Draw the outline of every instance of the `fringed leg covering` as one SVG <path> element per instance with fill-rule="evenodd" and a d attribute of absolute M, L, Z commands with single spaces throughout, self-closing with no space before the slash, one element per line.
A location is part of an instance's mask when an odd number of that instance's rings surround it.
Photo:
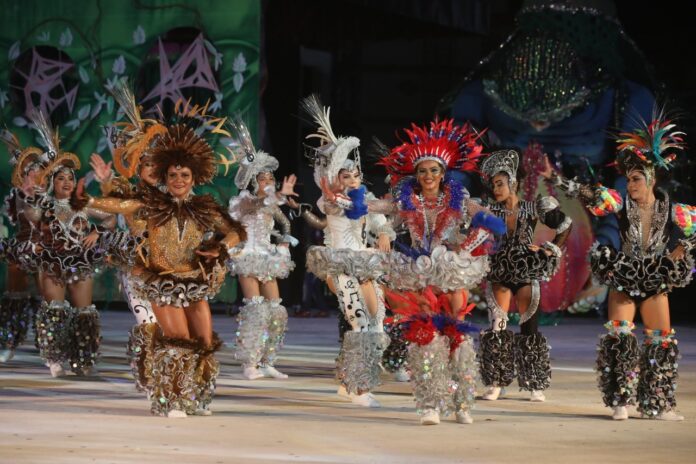
<path fill-rule="evenodd" d="M 31 323 L 31 309 L 28 305 L 29 298 L 26 293 L 14 293 L 6 292 L 0 301 L 0 350 L 14 350 L 25 341 L 29 327 Z"/>
<path fill-rule="evenodd" d="M 257 367 L 261 360 L 263 350 L 267 339 L 269 335 L 267 326 L 268 316 L 268 304 L 263 296 L 256 296 L 249 299 L 243 299 L 245 305 L 241 308 L 237 318 L 238 322 L 238 326 L 236 334 L 236 339 L 235 358 L 240 361 L 244 367 Z"/>
<path fill-rule="evenodd" d="M 514 378 L 515 373 L 513 343 L 514 336 L 511 330 L 498 330 L 488 329 L 480 332 L 478 359 L 482 381 L 485 386 L 502 387 L 510 385 Z"/>
<path fill-rule="evenodd" d="M 96 364 L 98 359 L 101 339 L 100 330 L 100 321 L 99 314 L 94 305 L 89 306 L 77 309 L 71 322 L 69 353 L 70 368 L 75 374 L 82 375 Z"/>
<path fill-rule="evenodd" d="M 43 303 L 42 297 L 38 296 L 30 296 L 28 302 L 28 308 L 31 319 L 31 324 L 34 335 L 34 344 L 37 350 L 40 350 L 38 333 L 39 333 L 37 322 L 37 315 Z"/>
<path fill-rule="evenodd" d="M 197 404 L 196 408 L 199 410 L 207 410 L 213 398 L 216 386 L 216 381 L 219 374 L 219 363 L 215 357 L 215 352 L 219 351 L 223 344 L 217 333 L 213 332 L 213 338 L 210 346 L 205 346 L 201 344 L 198 351 L 199 357 L 194 379 L 196 387 L 196 396 Z"/>
<path fill-rule="evenodd" d="M 72 334 L 70 330 L 74 310 L 67 301 L 52 301 L 49 303 L 43 302 L 36 316 L 37 324 L 37 338 L 41 357 L 48 363 L 61 363 L 68 360 L 68 353 L 69 339 Z"/>
<path fill-rule="evenodd" d="M 288 314 L 286 308 L 280 304 L 283 299 L 274 299 L 269 301 L 267 317 L 267 329 L 268 335 L 264 343 L 260 364 L 273 366 L 277 357 L 279 351 L 282 346 L 284 339 L 288 321 Z"/>
<path fill-rule="evenodd" d="M 450 363 L 450 367 L 452 374 L 452 378 L 456 384 L 456 388 L 453 398 L 455 411 L 468 411 L 474 407 L 476 391 L 476 385 L 478 368 L 476 360 L 476 352 L 474 349 L 472 338 L 467 334 L 461 343 L 451 355 Z"/>
<path fill-rule="evenodd" d="M 418 414 L 422 415 L 426 410 L 436 409 L 441 415 L 449 415 L 452 411 L 451 376 L 449 364 L 450 344 L 448 338 L 437 334 L 434 339 L 426 345 L 409 344 L 408 362 L 412 373 L 411 380 Z"/>
<path fill-rule="evenodd" d="M 635 325 L 629 321 L 609 321 L 605 326 L 610 332 L 601 338 L 599 343 L 596 368 L 598 373 L 598 385 L 603 397 L 604 404 L 609 407 L 624 406 L 634 403 L 634 400 L 638 378 L 638 360 L 639 356 L 637 338 L 631 333 Z"/>
<path fill-rule="evenodd" d="M 153 377 L 152 379 L 154 352 L 158 338 L 161 338 L 161 331 L 158 323 L 143 323 L 134 326 L 131 330 L 127 347 L 127 354 L 129 358 L 132 372 L 136 385 L 136 390 L 145 392 L 151 398 L 153 387 Z"/>
<path fill-rule="evenodd" d="M 664 412 L 672 410 L 676 405 L 675 391 L 677 386 L 679 350 L 674 330 L 669 331 L 651 330 L 645 329 L 646 338 L 640 357 L 640 374 L 637 392 L 637 409 L 646 416 L 653 418 Z"/>
<path fill-rule="evenodd" d="M 539 332 L 531 335 L 519 334 L 514 335 L 514 355 L 516 368 L 518 379 L 518 383 L 520 390 L 534 391 L 542 391 L 547 389 L 550 385 L 551 372 L 550 363 L 550 348 L 546 338 Z"/>
<path fill-rule="evenodd" d="M 383 352 L 389 342 L 389 337 L 383 332 L 361 332 L 351 331 L 345 333 L 337 368 L 337 377 L 345 387 L 348 393 L 359 394 L 371 391 L 380 384 L 381 362 Z"/>
<path fill-rule="evenodd" d="M 172 410 L 179 410 L 190 414 L 194 413 L 198 405 L 196 400 L 198 392 L 198 386 L 195 380 L 195 375 L 199 362 L 199 356 L 198 352 L 199 344 L 195 341 L 163 337 L 158 340 L 153 356 L 151 411 L 154 415 L 166 416 Z"/>
<path fill-rule="evenodd" d="M 409 342 L 403 338 L 402 325 L 395 321 L 384 325 L 385 331 L 390 338 L 390 342 L 383 355 L 382 364 L 386 370 L 393 373 L 405 367 L 408 353 L 408 348 Z"/>

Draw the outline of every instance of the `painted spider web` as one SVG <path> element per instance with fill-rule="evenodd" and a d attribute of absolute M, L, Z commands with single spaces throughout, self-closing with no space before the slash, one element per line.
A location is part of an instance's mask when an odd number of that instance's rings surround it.
<path fill-rule="evenodd" d="M 158 83 L 143 100 L 143 103 L 152 100 L 156 100 L 159 107 L 163 109 L 163 104 L 167 100 L 174 104 L 180 100 L 185 100 L 181 90 L 187 88 L 201 88 L 210 90 L 217 93 L 219 89 L 210 65 L 207 52 L 202 34 L 199 34 L 184 53 L 173 66 L 170 66 L 161 38 L 159 41 L 159 57 L 160 79 Z"/>
<path fill-rule="evenodd" d="M 28 74 L 17 68 L 16 72 L 26 80 L 23 86 L 13 86 L 22 92 L 25 105 L 25 113 L 28 117 L 34 106 L 47 115 L 52 114 L 55 109 L 64 103 L 67 105 L 68 111 L 72 112 L 76 99 L 78 84 L 68 91 L 62 76 L 74 67 L 74 63 L 42 57 L 35 47 L 32 51 L 31 65 Z M 55 88 L 60 88 L 59 96 L 54 98 L 51 94 L 56 94 Z M 33 96 L 38 96 L 38 104 L 34 103 Z"/>

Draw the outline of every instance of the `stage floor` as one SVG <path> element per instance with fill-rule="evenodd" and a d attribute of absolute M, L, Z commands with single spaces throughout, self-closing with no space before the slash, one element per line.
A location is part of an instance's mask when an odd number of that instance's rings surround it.
<path fill-rule="evenodd" d="M 229 347 L 218 356 L 222 364 L 212 417 L 192 417 L 176 420 L 150 416 L 147 401 L 135 390 L 125 358 L 125 344 L 132 319 L 129 312 L 103 312 L 103 343 L 99 377 L 87 380 L 70 376 L 53 380 L 32 347 L 23 346 L 12 361 L 0 367 L 0 463 L 330 463 L 428 463 L 471 462 L 482 463 L 693 462 L 696 445 L 696 328 L 676 327 L 681 351 L 678 410 L 687 420 L 679 424 L 636 419 L 620 422 L 611 421 L 595 385 L 594 360 L 597 337 L 603 329 L 599 320 L 566 320 L 560 327 L 543 327 L 552 347 L 553 380 L 545 403 L 529 403 L 527 395 L 510 387 L 506 398 L 493 402 L 477 401 L 473 425 L 459 425 L 450 417 L 437 426 L 420 426 L 408 384 L 395 382 L 387 374 L 376 394 L 384 407 L 371 410 L 357 407 L 337 397 L 333 372 L 337 336 L 336 319 L 291 319 L 285 346 L 277 366 L 292 377 L 286 381 L 243 380 L 238 362 L 233 361 Z M 231 317 L 215 316 L 216 330 L 231 344 L 236 324 Z"/>

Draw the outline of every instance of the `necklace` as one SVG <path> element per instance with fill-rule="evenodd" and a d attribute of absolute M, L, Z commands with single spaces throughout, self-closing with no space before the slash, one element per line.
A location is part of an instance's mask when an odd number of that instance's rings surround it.
<path fill-rule="evenodd" d="M 423 206 L 434 207 L 438 208 L 442 206 L 444 202 L 444 196 L 445 198 L 444 192 L 439 192 L 436 199 L 429 198 L 425 198 L 420 192 L 417 196 L 419 201 Z"/>

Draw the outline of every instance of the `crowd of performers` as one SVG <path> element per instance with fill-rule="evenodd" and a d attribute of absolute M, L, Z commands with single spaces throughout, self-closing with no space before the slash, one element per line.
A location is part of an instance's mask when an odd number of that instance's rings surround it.
<path fill-rule="evenodd" d="M 0 310 L 0 360 L 9 361 L 33 324 L 39 353 L 54 377 L 66 375 L 66 368 L 78 375 L 95 375 L 100 341 L 99 313 L 92 302 L 92 276 L 100 267 L 116 267 L 120 286 L 136 320 L 127 347 L 137 388 L 148 394 L 152 414 L 173 417 L 209 414 L 220 367 L 214 356 L 223 344 L 213 329 L 209 300 L 219 292 L 227 273 L 237 277 L 244 297 L 233 350 L 247 380 L 289 377 L 274 366 L 285 335 L 288 317 L 277 286 L 295 267 L 288 248 L 297 244 L 281 206 L 299 210 L 298 215 L 324 233 L 324 245 L 308 248 L 307 269 L 322 279 L 336 296 L 345 323 L 336 368 L 339 395 L 362 407 L 380 407 L 374 393 L 384 368 L 411 382 L 420 423 L 431 426 L 452 413 L 457 423 L 471 424 L 478 379 L 484 384 L 483 400 L 497 400 L 514 378 L 532 401 L 544 401 L 551 375 L 548 341 L 539 330 L 540 283 L 550 280 L 558 268 L 572 224 L 551 195 L 524 202 L 517 195 L 522 176 L 519 152 L 513 149 L 485 150 L 481 134 L 470 125 L 442 119 L 404 130 L 403 141 L 392 149 L 377 143 L 373 151 L 388 174 L 389 194 L 379 199 L 363 186 L 358 137 L 335 135 L 326 109 L 314 95 L 301 102 L 317 129 L 310 137 L 315 181 L 322 191 L 317 213 L 296 198 L 294 174 L 277 183 L 278 159 L 256 148 L 245 124 L 238 116 L 227 125 L 206 115 L 205 108 L 177 105 L 177 117 L 169 121 L 143 118 L 128 85 L 122 81 L 112 91 L 126 118 L 110 134 L 112 161 L 93 155 L 90 163 L 102 194 L 88 196 L 84 179 L 78 179 L 79 157 L 61 149 L 59 137 L 44 115 L 35 112 L 33 122 L 44 147 L 23 147 L 9 131 L 2 133 L 13 165 L 12 189 L 6 201 L 6 214 L 14 225 L 14 236 L 0 241 L 0 255 L 9 265 L 8 279 Z M 608 332 L 599 342 L 597 360 L 599 387 L 616 420 L 628 418 L 627 406 L 635 403 L 644 417 L 666 420 L 683 420 L 674 410 L 679 351 L 669 316 L 668 292 L 690 282 L 694 261 L 691 253 L 696 241 L 696 209 L 673 202 L 656 185 L 656 178 L 684 148 L 682 133 L 661 113 L 654 120 L 618 137 L 617 165 L 629 181 L 626 198 L 600 185 L 586 185 L 560 176 L 547 160 L 540 175 L 569 196 L 578 198 L 595 216 L 617 215 L 621 230 L 621 249 L 600 245 L 591 251 L 591 266 L 596 277 L 610 287 Z M 234 181 L 239 191 L 224 209 L 212 196 L 193 194 L 193 188 L 210 182 L 217 173 L 219 160 L 230 161 L 214 152 L 206 137 L 218 131 L 232 135 L 239 143 L 230 150 L 236 169 Z M 480 331 L 467 321 L 469 292 L 485 282 L 490 326 Z M 472 198 L 460 179 L 463 172 L 480 176 L 488 190 L 487 200 Z M 555 232 L 553 240 L 535 245 L 534 234 L 538 222 Z M 641 347 L 633 333 L 636 308 L 645 324 L 645 342 Z M 508 312 L 515 306 L 520 314 L 520 334 L 508 328 Z M 40 295 L 29 295 L 30 280 L 34 281 Z M 116 228 L 119 215 L 126 227 Z"/>

